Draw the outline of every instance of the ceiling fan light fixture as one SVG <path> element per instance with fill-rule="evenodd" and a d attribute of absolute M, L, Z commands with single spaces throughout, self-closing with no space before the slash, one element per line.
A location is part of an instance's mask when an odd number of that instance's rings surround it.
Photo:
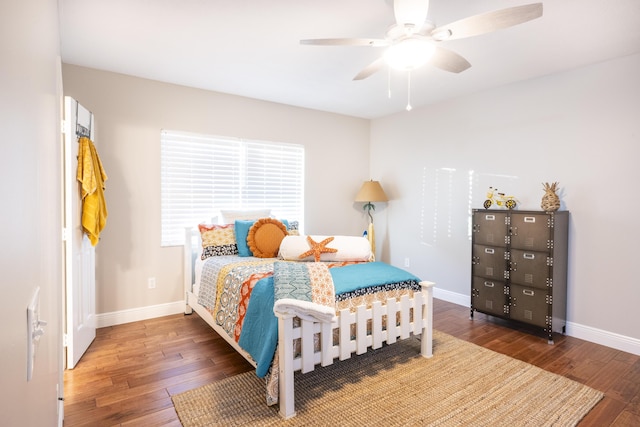
<path fill-rule="evenodd" d="M 435 45 L 428 40 L 412 38 L 401 41 L 387 48 L 384 54 L 384 58 L 387 64 L 392 68 L 403 71 L 413 70 L 425 64 L 433 55 L 435 51 Z"/>

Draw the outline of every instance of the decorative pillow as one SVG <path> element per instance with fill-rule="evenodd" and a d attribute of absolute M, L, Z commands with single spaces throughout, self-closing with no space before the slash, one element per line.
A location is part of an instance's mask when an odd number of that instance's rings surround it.
<path fill-rule="evenodd" d="M 255 220 L 235 220 L 235 235 L 238 251 L 238 255 L 242 257 L 248 257 L 253 255 L 251 251 L 248 246 L 247 239 L 250 228 L 255 224 Z"/>
<path fill-rule="evenodd" d="M 213 256 L 230 255 L 238 254 L 238 250 L 235 238 L 234 228 L 233 224 L 222 225 L 204 224 L 199 224 L 198 227 L 200 231 L 201 235 L 203 251 L 201 257 L 202 260 Z"/>
<path fill-rule="evenodd" d="M 320 258 L 321 261 L 370 261 L 372 256 L 370 243 L 367 238 L 359 236 L 333 236 L 334 238 L 327 246 L 338 250 L 334 253 L 321 253 Z M 300 255 L 310 250 L 311 246 L 307 240 L 307 236 L 300 236 L 288 235 L 283 240 L 280 245 L 279 257 L 285 260 L 298 261 L 314 261 L 312 254 L 301 259 Z M 314 242 L 321 242 L 329 236 L 321 236 L 313 235 L 312 238 Z"/>
<path fill-rule="evenodd" d="M 250 229 L 247 238 L 248 244 L 253 256 L 261 258 L 272 258 L 277 256 L 281 242 L 287 234 L 286 226 L 280 220 L 269 218 L 263 218 L 256 221 Z"/>
<path fill-rule="evenodd" d="M 238 249 L 238 255 L 242 257 L 247 257 L 254 256 L 248 244 L 247 240 L 250 228 L 255 224 L 256 220 L 235 220 L 235 233 L 236 241 Z M 279 220 L 284 224 L 287 229 L 289 229 L 289 224 L 287 220 Z"/>
<path fill-rule="evenodd" d="M 238 210 L 230 210 L 220 210 L 221 218 L 221 222 L 224 224 L 234 224 L 236 220 L 256 220 L 262 218 L 267 218 L 271 216 L 271 209 Z"/>
<path fill-rule="evenodd" d="M 299 222 L 297 221 L 290 221 L 287 227 L 288 233 L 288 235 L 293 235 L 298 236 L 299 234 Z"/>

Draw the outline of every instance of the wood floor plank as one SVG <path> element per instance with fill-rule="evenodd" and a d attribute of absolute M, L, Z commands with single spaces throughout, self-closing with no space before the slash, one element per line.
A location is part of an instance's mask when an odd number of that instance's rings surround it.
<path fill-rule="evenodd" d="M 609 391 L 618 380 L 626 375 L 630 368 L 630 365 L 616 359 L 609 362 L 593 375 L 593 377 L 584 382 L 585 384 L 596 389 L 601 390 Z"/>
<path fill-rule="evenodd" d="M 226 377 L 253 370 L 252 366 L 195 314 L 189 315 L 175 315 L 98 329 L 96 338 L 74 370 L 65 370 L 65 427 L 90 426 L 157 426 L 178 427 L 180 424 L 171 401 L 171 396 Z M 434 299 L 434 327 L 438 330 L 581 382 L 604 392 L 606 397 L 580 422 L 579 427 L 634 426 L 640 425 L 640 356 L 554 333 L 554 345 L 548 345 L 546 335 L 477 312 L 470 320 L 468 308 Z"/>
<path fill-rule="evenodd" d="M 213 366 L 213 362 L 209 359 L 201 359 L 184 365 L 174 366 L 172 365 L 168 367 L 156 370 L 143 369 L 135 373 L 129 377 L 128 382 L 130 387 L 133 388 L 148 384 L 163 382 L 168 379 L 179 377 L 185 377 L 185 374 L 193 373 L 194 372 L 204 370 Z"/>
<path fill-rule="evenodd" d="M 625 410 L 616 418 L 612 424 L 612 426 L 617 427 L 635 427 L 640 426 L 640 416 L 629 411 Z"/>
<path fill-rule="evenodd" d="M 597 427 L 612 426 L 615 420 L 624 410 L 626 406 L 625 404 L 617 400 L 611 398 L 605 395 L 605 396 L 583 419 L 579 424 L 579 427 Z"/>
<path fill-rule="evenodd" d="M 168 408 L 121 423 L 120 425 L 124 427 L 138 427 L 142 426 L 147 427 L 182 427 L 182 425 L 178 419 L 175 410 L 173 407 Z"/>

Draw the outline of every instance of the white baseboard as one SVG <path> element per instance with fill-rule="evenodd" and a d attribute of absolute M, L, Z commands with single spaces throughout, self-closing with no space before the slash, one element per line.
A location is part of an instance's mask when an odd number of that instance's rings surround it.
<path fill-rule="evenodd" d="M 570 336 L 599 344 L 637 355 L 640 355 L 640 340 L 630 337 L 575 323 L 567 321 L 566 330 L 566 334 Z"/>
<path fill-rule="evenodd" d="M 177 314 L 185 312 L 185 300 L 175 301 L 175 302 L 124 310 L 115 312 L 96 314 L 96 328 L 105 327 L 127 323 L 155 318 L 170 315 Z"/>
<path fill-rule="evenodd" d="M 566 326 L 566 335 L 605 346 L 637 355 L 640 355 L 640 340 L 630 337 L 575 323 L 567 321 Z M 436 288 L 434 290 L 434 298 L 439 299 L 466 307 L 470 307 L 470 296 Z"/>
<path fill-rule="evenodd" d="M 468 307 L 471 305 L 470 300 L 470 296 L 465 295 L 441 289 L 434 287 L 434 298 L 440 299 L 449 302 Z"/>

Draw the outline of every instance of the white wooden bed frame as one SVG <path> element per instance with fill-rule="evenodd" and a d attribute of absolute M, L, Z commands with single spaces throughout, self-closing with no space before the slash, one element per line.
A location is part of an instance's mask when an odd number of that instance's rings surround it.
<path fill-rule="evenodd" d="M 314 370 L 315 365 L 327 366 L 332 364 L 335 358 L 342 360 L 350 358 L 352 353 L 363 354 L 368 348 L 375 349 L 379 348 L 385 343 L 390 344 L 413 335 L 421 335 L 421 355 L 426 358 L 432 357 L 433 295 L 433 282 L 421 281 L 422 292 L 414 292 L 413 299 L 406 295 L 398 301 L 391 297 L 386 303 L 376 302 L 368 309 L 363 304 L 353 313 L 346 309 L 340 311 L 337 320 L 333 322 L 312 321 L 300 319 L 300 326 L 294 326 L 294 314 L 275 312 L 278 319 L 279 392 L 279 413 L 285 419 L 295 416 L 294 393 L 294 372 L 299 371 L 306 373 Z M 200 237 L 198 230 L 189 228 L 185 232 L 184 265 L 185 315 L 195 311 L 223 338 L 255 367 L 255 362 L 216 322 L 208 310 L 197 302 L 197 297 L 192 290 L 192 280 L 194 268 L 193 255 L 194 249 L 200 249 L 193 244 L 193 237 Z M 383 316 L 394 320 L 398 312 L 399 325 L 385 328 L 383 321 Z M 294 339 L 301 339 L 299 355 L 294 354 Z M 314 349 L 314 336 L 320 333 L 320 349 Z M 338 329 L 338 345 L 333 344 L 333 332 Z M 355 338 L 351 338 L 351 325 L 355 325 Z M 370 321 L 370 332 L 367 332 L 367 322 Z"/>

